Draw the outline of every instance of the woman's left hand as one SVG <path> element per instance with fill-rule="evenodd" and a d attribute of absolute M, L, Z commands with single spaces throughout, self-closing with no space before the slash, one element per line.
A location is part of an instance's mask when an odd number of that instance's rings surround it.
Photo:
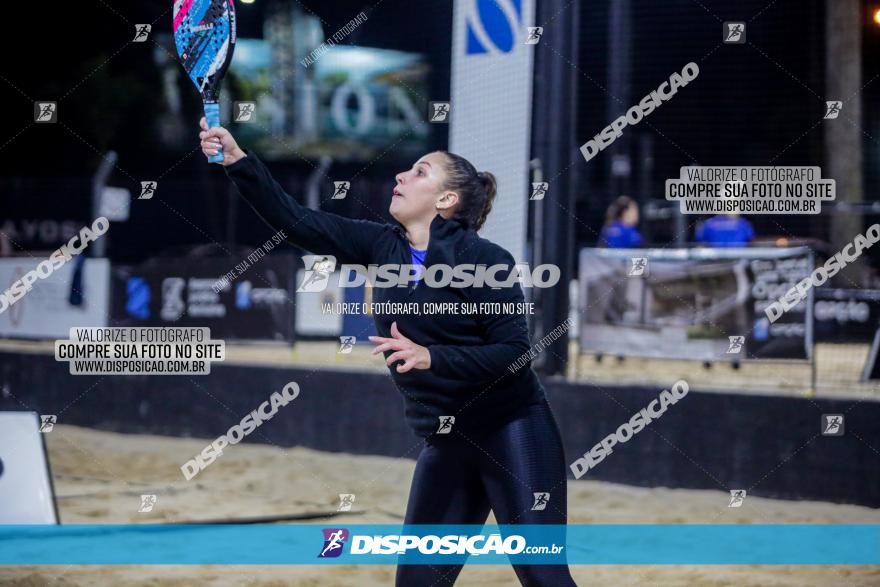
<path fill-rule="evenodd" d="M 395 320 L 391 327 L 392 338 L 373 336 L 368 337 L 370 341 L 377 345 L 372 351 L 373 355 L 389 350 L 395 350 L 386 360 L 386 365 L 390 366 L 397 361 L 404 361 L 396 369 L 398 373 L 405 373 L 413 369 L 429 369 L 431 364 L 431 358 L 427 347 L 421 346 L 415 343 L 401 334 Z"/>

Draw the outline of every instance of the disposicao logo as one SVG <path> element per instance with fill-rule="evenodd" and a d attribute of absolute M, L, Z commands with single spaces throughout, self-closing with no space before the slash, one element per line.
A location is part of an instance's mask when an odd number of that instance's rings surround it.
<path fill-rule="evenodd" d="M 333 558 L 338 557 L 342 554 L 345 544 L 348 540 L 349 536 L 349 530 L 342 528 L 326 528 L 322 530 L 324 536 L 323 547 L 317 558 Z"/>

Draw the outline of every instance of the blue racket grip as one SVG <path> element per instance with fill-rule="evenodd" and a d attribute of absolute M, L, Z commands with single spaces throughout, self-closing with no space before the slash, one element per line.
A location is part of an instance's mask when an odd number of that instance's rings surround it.
<path fill-rule="evenodd" d="M 209 128 L 218 127 L 220 126 L 220 116 L 219 103 L 215 102 L 206 102 L 204 105 L 204 110 L 207 123 Z M 224 154 L 221 147 L 216 155 L 207 157 L 210 163 L 222 163 L 224 160 Z"/>

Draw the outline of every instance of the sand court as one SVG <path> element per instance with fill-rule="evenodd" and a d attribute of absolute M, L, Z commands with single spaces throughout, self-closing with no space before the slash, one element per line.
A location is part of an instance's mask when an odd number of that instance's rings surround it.
<path fill-rule="evenodd" d="M 231 447 L 196 479 L 186 483 L 179 466 L 204 446 L 208 440 L 111 433 L 58 424 L 46 437 L 62 524 L 182 523 L 207 520 L 295 516 L 316 516 L 299 523 L 338 524 L 401 523 L 415 462 L 411 459 L 355 455 L 246 443 Z M 569 481 L 569 523 L 588 524 L 732 524 L 880 523 L 880 510 L 858 506 L 802 501 L 785 501 L 749 496 L 741 508 L 728 508 L 729 495 L 723 491 L 641 488 L 594 481 Z M 393 585 L 395 567 L 382 565 L 286 566 L 162 566 L 90 566 L 0 567 L 0 584 L 16 586 L 135 585 L 216 585 L 370 587 Z M 880 566 L 792 566 L 758 565 L 736 566 L 572 566 L 572 574 L 579 585 L 746 586 L 823 586 L 831 584 L 870 586 L 880 584 Z M 456 584 L 464 586 L 505 586 L 518 584 L 511 566 L 468 565 Z M 357 495 L 351 511 L 334 516 L 341 492 Z M 142 493 L 158 495 L 152 513 L 138 513 Z M 415 458 L 419 447 L 416 443 L 409 456 Z"/>

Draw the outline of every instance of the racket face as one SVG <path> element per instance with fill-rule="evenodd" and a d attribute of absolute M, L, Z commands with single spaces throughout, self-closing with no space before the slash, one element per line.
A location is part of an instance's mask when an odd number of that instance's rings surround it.
<path fill-rule="evenodd" d="M 236 34 L 234 5 L 232 0 L 175 0 L 173 12 L 173 32 L 178 56 L 187 74 L 199 90 L 204 100 L 215 101 L 220 82 L 232 58 Z"/>

